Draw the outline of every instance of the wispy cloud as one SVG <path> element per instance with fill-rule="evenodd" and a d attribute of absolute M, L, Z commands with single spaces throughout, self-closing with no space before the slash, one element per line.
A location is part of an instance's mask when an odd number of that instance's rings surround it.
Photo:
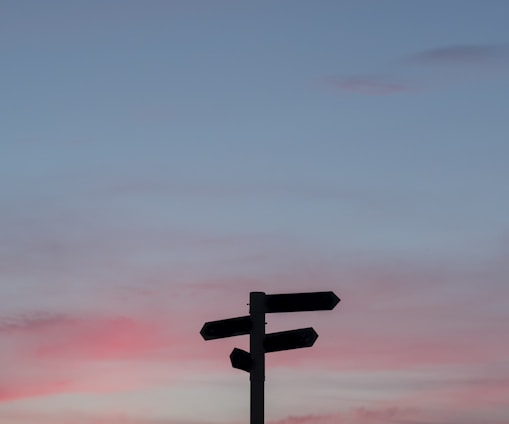
<path fill-rule="evenodd" d="M 0 421 L 16 424 L 32 424 L 36 422 L 39 424 L 207 424 L 213 422 L 208 420 L 196 421 L 192 421 L 180 419 L 164 418 L 157 418 L 150 416 L 143 417 L 141 413 L 136 416 L 123 413 L 110 413 L 94 414 L 79 412 L 62 412 L 58 413 L 40 412 L 16 411 L 12 412 L 0 412 Z"/>
<path fill-rule="evenodd" d="M 418 411 L 413 408 L 403 408 L 393 406 L 382 408 L 371 408 L 361 407 L 338 413 L 321 415 L 290 416 L 281 420 L 269 422 L 271 424 L 368 424 L 391 423 L 399 423 L 404 420 L 408 420 L 419 417 Z"/>
<path fill-rule="evenodd" d="M 359 76 L 342 78 L 338 77 L 329 77 L 322 79 L 325 85 L 345 91 L 355 92 L 370 95 L 386 95 L 403 93 L 415 90 L 409 85 L 402 82 L 394 82 L 386 81 L 382 78 L 374 76 L 375 77 Z"/>
<path fill-rule="evenodd" d="M 238 184 L 234 182 L 222 183 L 190 183 L 180 182 L 176 183 L 145 180 L 146 181 L 131 181 L 113 185 L 102 192 L 102 195 L 111 196 L 140 195 L 153 195 L 176 196 L 207 199 L 212 198 L 249 198 L 254 196 L 262 198 L 294 199 L 308 201 L 333 200 L 350 202 L 360 204 L 378 202 L 382 200 L 376 192 L 360 189 L 355 189 L 333 185 L 315 185 L 303 182 L 295 184 L 280 184 L 276 183 L 266 184 Z M 353 85 L 364 85 L 366 90 L 372 90 L 374 94 L 384 94 L 384 90 L 406 90 L 404 86 L 387 82 L 378 84 L 373 82 L 371 88 L 369 79 L 363 80 L 352 80 L 345 83 Z M 324 84 L 328 85 L 343 84 L 343 82 L 333 77 L 323 79 Z"/>
<path fill-rule="evenodd" d="M 446 46 L 424 50 L 400 59 L 389 71 L 385 77 L 367 74 L 362 74 L 350 76 L 339 76 L 325 78 L 323 82 L 330 87 L 343 91 L 347 91 L 367 95 L 390 95 L 421 91 L 423 87 L 432 89 L 438 85 L 443 86 L 454 84 L 463 78 L 468 76 L 468 80 L 481 80 L 486 77 L 485 72 L 489 72 L 490 76 L 507 77 L 509 69 L 509 43 L 499 44 L 470 44 Z M 454 75 L 446 73 L 454 69 Z"/>
<path fill-rule="evenodd" d="M 464 416 L 460 421 L 446 413 L 429 413 L 420 408 L 408 408 L 396 406 L 379 407 L 360 407 L 328 414 L 292 415 L 282 419 L 266 421 L 270 424 L 456 424 L 460 422 L 467 424 L 476 424 L 476 417 L 470 419 Z M 198 421 L 192 421 L 180 419 L 164 418 L 158 418 L 151 416 L 144 417 L 143 414 L 132 415 L 121 413 L 88 414 L 84 413 L 40 413 L 15 411 L 8 413 L 0 413 L 0 418 L 14 424 L 31 424 L 35 422 L 42 424 L 207 424 L 211 422 L 205 419 Z M 505 424 L 505 421 L 494 418 L 482 423 L 491 424 Z M 228 424 L 238 424 L 238 421 L 224 421 Z"/>
<path fill-rule="evenodd" d="M 63 314 L 59 314 L 44 312 L 37 312 L 34 313 L 3 317 L 0 316 L 0 333 L 9 334 L 26 332 L 43 331 L 51 327 L 74 324 L 77 321 Z"/>
<path fill-rule="evenodd" d="M 493 376 L 467 380 L 461 382 L 446 392 L 446 396 L 454 403 L 461 407 L 467 407 L 468 405 L 491 406 L 496 406 L 509 407 L 509 399 L 506 394 L 509 393 L 509 370 L 501 370 L 499 376 L 493 377 Z"/>
<path fill-rule="evenodd" d="M 431 49 L 420 52 L 412 56 L 408 60 L 409 63 L 419 65 L 453 65 L 462 66 L 485 65 L 496 65 L 509 64 L 509 45 L 504 44 L 486 45 L 460 45 L 448 46 L 440 48 Z"/>

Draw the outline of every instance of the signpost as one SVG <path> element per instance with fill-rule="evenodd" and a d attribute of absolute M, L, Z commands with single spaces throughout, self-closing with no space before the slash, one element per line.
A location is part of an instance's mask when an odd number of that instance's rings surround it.
<path fill-rule="evenodd" d="M 238 317 L 208 322 L 203 325 L 200 333 L 205 340 L 210 340 L 248 334 L 250 335 L 250 353 L 235 347 L 230 355 L 230 360 L 233 367 L 250 373 L 250 424 L 264 424 L 264 391 L 265 369 L 265 353 L 308 347 L 312 346 L 319 336 L 312 327 L 266 334 L 265 333 L 265 313 L 274 313 L 308 311 L 331 310 L 341 301 L 332 291 L 324 292 L 277 294 L 266 294 L 262 292 L 250 292 L 249 316 Z"/>

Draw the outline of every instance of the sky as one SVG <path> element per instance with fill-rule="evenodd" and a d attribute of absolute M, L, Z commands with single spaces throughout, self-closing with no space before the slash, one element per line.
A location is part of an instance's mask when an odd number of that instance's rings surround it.
<path fill-rule="evenodd" d="M 266 354 L 266 423 L 270 424 L 507 424 L 509 420 L 509 190 L 509 26 L 509 3 L 503 0 L 383 1 L 86 0 L 0 0 L 0 423 L 13 424 L 247 424 L 249 419 L 249 375 L 231 367 L 228 356 L 234 347 L 248 350 L 248 336 L 204 342 L 199 333 L 204 322 L 248 314 L 249 292 L 283 293 L 333 290 L 342 300 L 333 311 L 267 315 L 267 333 L 312 326 L 320 336 L 312 348 Z"/>

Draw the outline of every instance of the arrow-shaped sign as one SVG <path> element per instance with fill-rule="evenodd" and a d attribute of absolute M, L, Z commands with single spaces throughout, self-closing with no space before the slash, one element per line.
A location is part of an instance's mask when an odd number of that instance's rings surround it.
<path fill-rule="evenodd" d="M 331 291 L 327 291 L 323 292 L 296 293 L 284 294 L 271 294 L 265 296 L 265 313 L 289 312 L 310 311 L 327 310 L 331 310 L 339 303 L 340 299 Z"/>
<path fill-rule="evenodd" d="M 244 317 L 239 317 L 215 321 L 206 322 L 201 329 L 200 333 L 205 340 L 209 340 L 229 337 L 247 334 L 251 331 L 252 325 L 250 316 L 242 316 Z"/>
<path fill-rule="evenodd" d="M 265 352 L 271 352 L 301 348 L 314 346 L 313 345 L 318 337 L 318 335 L 312 327 L 299 329 L 294 330 L 265 334 L 264 344 L 263 342 Z"/>
<path fill-rule="evenodd" d="M 230 360 L 233 368 L 239 369 L 248 372 L 250 372 L 252 368 L 252 359 L 250 353 L 238 348 L 234 348 L 230 355 Z"/>

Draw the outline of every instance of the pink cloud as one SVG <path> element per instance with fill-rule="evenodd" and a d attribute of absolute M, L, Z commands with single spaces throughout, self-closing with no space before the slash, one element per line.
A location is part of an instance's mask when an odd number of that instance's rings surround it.
<path fill-rule="evenodd" d="M 67 412 L 55 413 L 18 411 L 6 413 L 0 412 L 0 420 L 15 424 L 31 424 L 35 423 L 42 424 L 206 424 L 210 422 L 206 420 L 200 421 L 192 421 L 179 419 L 130 416 L 124 413 L 119 413 L 89 414 L 81 412 Z"/>
<path fill-rule="evenodd" d="M 509 66 L 509 44 L 503 44 L 456 45 L 441 47 L 422 51 L 403 59 L 399 61 L 400 67 L 393 70 L 399 76 L 396 81 L 374 76 L 365 76 L 361 74 L 352 76 L 338 76 L 325 78 L 322 82 L 329 86 L 340 90 L 369 95 L 389 95 L 420 91 L 422 89 L 431 89 L 458 83 L 459 81 L 486 80 L 490 80 L 495 76 L 506 79 Z M 419 65 L 419 68 L 415 67 L 401 67 L 401 65 Z M 449 72 L 448 67 L 452 67 L 453 73 Z M 430 68 L 430 64 L 435 67 L 434 71 Z M 489 78 L 487 78 L 486 72 L 489 72 Z M 475 73 L 468 73 L 469 69 Z"/>
<path fill-rule="evenodd" d="M 443 395 L 447 397 L 452 404 L 463 408 L 474 405 L 478 407 L 484 406 L 488 407 L 501 406 L 499 407 L 509 408 L 509 398 L 507 395 L 509 392 L 509 370 L 495 377 L 491 376 L 461 381 L 456 384 L 455 387 L 443 390 Z"/>
<path fill-rule="evenodd" d="M 391 407 L 375 409 L 361 407 L 341 412 L 323 415 L 290 416 L 284 419 L 266 422 L 270 424 L 456 424 L 460 422 L 466 424 L 473 424 L 479 422 L 474 418 L 470 419 L 458 414 L 454 415 L 447 412 L 439 413 L 429 413 L 420 408 L 409 408 Z M 35 422 L 42 424 L 206 424 L 210 422 L 205 419 L 200 421 L 188 421 L 180 419 L 131 416 L 121 413 L 114 413 L 98 415 L 79 413 L 62 413 L 58 414 L 38 413 L 0 413 L 0 419 L 7 419 L 9 423 L 22 424 L 31 424 Z M 506 420 L 488 419 L 482 420 L 483 424 L 505 424 Z M 226 422 L 226 424 L 239 424 L 235 422 Z"/>
<path fill-rule="evenodd" d="M 326 78 L 323 80 L 326 85 L 338 89 L 362 94 L 375 95 L 387 95 L 403 93 L 415 90 L 407 83 L 386 81 L 380 78 L 355 76 L 347 78 L 331 77 Z"/>
<path fill-rule="evenodd" d="M 128 367 L 135 361 L 149 361 L 165 355 L 164 350 L 170 346 L 170 338 L 157 321 L 146 319 L 122 317 L 90 317 L 45 313 L 35 313 L 17 316 L 3 317 L 0 321 L 0 347 L 2 351 L 2 360 L 11 366 L 0 369 L 0 402 L 29 397 L 50 395 L 71 392 L 97 392 L 128 389 L 143 384 L 143 367 Z M 103 363 L 112 364 L 104 370 Z"/>
<path fill-rule="evenodd" d="M 393 406 L 389 407 L 376 409 L 363 407 L 356 408 L 343 412 L 331 414 L 321 415 L 290 416 L 281 420 L 271 421 L 270 424 L 369 424 L 414 422 L 410 420 L 419 416 L 418 411 L 413 408 L 401 408 Z"/>
<path fill-rule="evenodd" d="M 0 383 L 0 403 L 3 402 L 26 398 L 52 395 L 58 393 L 63 393 L 71 391 L 74 385 L 72 380 L 58 380 L 54 381 L 47 381 L 34 383 L 33 381 L 25 381 L 23 385 L 13 384 L 13 382 L 9 380 L 8 384 Z"/>
<path fill-rule="evenodd" d="M 222 363 L 228 364 L 228 354 L 231 349 L 224 341 L 206 346 L 199 334 L 199 326 L 184 313 L 180 318 L 182 322 L 176 322 L 171 313 L 165 313 L 156 307 L 150 317 L 102 316 L 74 316 L 62 314 L 42 313 L 16 315 L 0 318 L 0 348 L 3 362 L 10 365 L 0 369 L 0 402 L 33 397 L 48 396 L 64 393 L 96 393 L 131 390 L 154 384 L 167 383 L 183 377 L 190 369 L 195 373 L 219 369 Z M 176 363 L 180 364 L 179 369 L 164 377 L 155 370 L 162 369 L 167 371 Z"/>
<path fill-rule="evenodd" d="M 135 358 L 158 347 L 157 330 L 153 325 L 124 317 L 99 318 L 101 317 L 87 318 L 45 313 L 37 313 L 0 319 L 0 333 L 15 339 L 18 344 L 33 357 L 46 358 L 60 357 L 92 360 L 121 359 Z"/>

